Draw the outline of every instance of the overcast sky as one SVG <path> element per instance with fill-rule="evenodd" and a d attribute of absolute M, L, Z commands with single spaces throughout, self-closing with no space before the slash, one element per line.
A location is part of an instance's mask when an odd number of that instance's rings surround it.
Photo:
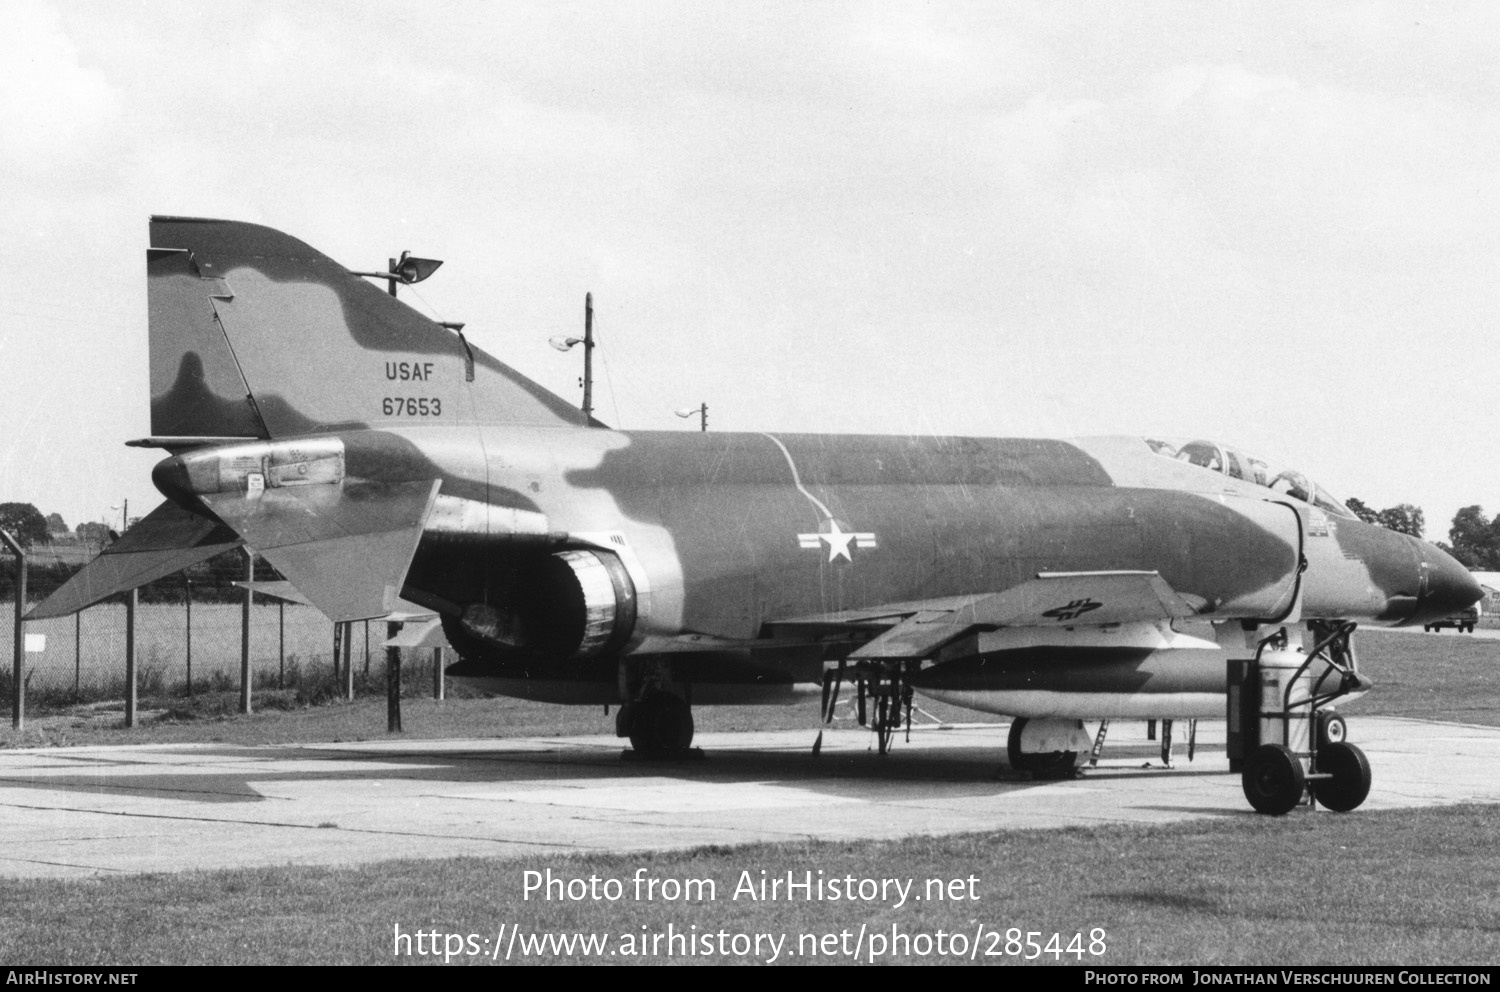
<path fill-rule="evenodd" d="M 158 503 L 148 471 L 160 454 L 121 446 L 149 433 L 144 258 L 151 213 L 221 217 L 266 223 L 307 241 L 351 268 L 376 268 L 405 248 L 447 264 L 406 299 L 438 319 L 466 321 L 471 340 L 572 401 L 581 358 L 548 349 L 547 337 L 581 330 L 583 293 L 596 297 L 598 416 L 625 429 L 696 430 L 672 410 L 708 402 L 710 429 L 1052 436 L 1145 433 L 1215 438 L 1305 469 L 1333 492 L 1379 506 L 1416 502 L 1439 540 L 1462 504 L 1500 511 L 1500 459 L 1493 457 L 1500 272 L 1500 8 L 1488 3 L 554 3 L 153 3 L 1 0 L 0 60 L 8 85 L 0 109 L 0 221 L 8 278 L 0 309 L 0 495 L 78 520 L 106 518 L 127 497 L 136 516 Z"/>

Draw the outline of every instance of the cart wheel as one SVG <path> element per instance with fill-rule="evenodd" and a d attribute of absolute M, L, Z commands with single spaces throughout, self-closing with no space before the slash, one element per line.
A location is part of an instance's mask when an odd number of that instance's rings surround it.
<path fill-rule="evenodd" d="M 1319 714 L 1318 721 L 1319 747 L 1342 742 L 1347 739 L 1347 724 L 1342 715 L 1333 710 L 1324 710 Z"/>
<path fill-rule="evenodd" d="M 1334 812 L 1348 812 L 1360 806 L 1366 799 L 1370 790 L 1372 778 L 1369 762 L 1360 748 L 1345 741 L 1327 745 L 1319 750 L 1316 761 L 1318 771 L 1331 774 L 1333 778 L 1316 780 L 1311 785 L 1313 794 L 1319 803 Z"/>
<path fill-rule="evenodd" d="M 1269 815 L 1283 815 L 1295 807 L 1303 797 L 1306 781 L 1300 760 L 1285 745 L 1265 744 L 1255 750 L 1245 764 L 1242 776 L 1243 792 L 1254 809 Z"/>

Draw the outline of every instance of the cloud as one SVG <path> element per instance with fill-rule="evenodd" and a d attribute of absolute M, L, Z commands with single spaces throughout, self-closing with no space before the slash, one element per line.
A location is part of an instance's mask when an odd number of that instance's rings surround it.
<path fill-rule="evenodd" d="M 116 141 L 115 127 L 120 111 L 119 97 L 100 71 L 81 65 L 79 52 L 53 10 L 45 3 L 23 1 L 6 5 L 6 31 L 0 34 L 0 64 L 6 67 L 6 96 L 0 103 L 0 161 L 11 176 L 43 181 L 54 186 L 87 180 L 109 167 L 109 151 Z"/>

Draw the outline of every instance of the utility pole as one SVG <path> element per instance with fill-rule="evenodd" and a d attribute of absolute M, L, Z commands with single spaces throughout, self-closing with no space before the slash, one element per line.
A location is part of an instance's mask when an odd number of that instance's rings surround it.
<path fill-rule="evenodd" d="M 584 345 L 584 372 L 581 382 L 583 389 L 583 400 L 581 409 L 587 423 L 591 423 L 593 407 L 592 396 L 593 377 L 592 370 L 592 352 L 595 347 L 592 330 L 593 316 L 592 295 L 590 291 L 585 298 L 585 330 L 583 338 L 558 336 L 549 339 L 549 343 L 557 350 L 565 352 L 580 343 Z"/>
<path fill-rule="evenodd" d="M 582 409 L 586 422 L 591 421 L 593 408 L 592 399 L 592 352 L 594 345 L 592 329 L 593 319 L 592 294 L 586 292 L 585 311 L 584 360 L 583 399 Z"/>
<path fill-rule="evenodd" d="M 0 540 L 15 556 L 17 562 L 13 638 L 13 730 L 24 730 L 25 687 L 24 658 L 24 635 L 23 616 L 25 609 L 27 578 L 27 559 L 24 549 L 9 533 L 0 530 Z"/>

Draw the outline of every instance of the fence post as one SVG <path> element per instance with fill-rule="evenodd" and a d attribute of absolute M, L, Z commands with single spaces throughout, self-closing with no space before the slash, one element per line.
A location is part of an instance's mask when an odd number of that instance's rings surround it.
<path fill-rule="evenodd" d="M 436 701 L 444 701 L 443 651 L 441 647 L 435 647 L 432 652 L 433 666 L 433 696 Z"/>
<path fill-rule="evenodd" d="M 388 720 L 388 733 L 402 732 L 400 697 L 401 689 L 401 648 L 392 646 L 387 648 Z M 387 638 L 393 638 L 402 629 L 402 623 L 390 621 L 387 625 Z"/>
<path fill-rule="evenodd" d="M 84 611 L 80 610 L 74 614 L 75 618 L 75 673 L 74 702 L 78 703 L 80 699 L 81 663 L 81 615 Z"/>
<path fill-rule="evenodd" d="M 126 689 L 125 726 L 133 729 L 136 725 L 138 700 L 136 639 L 135 635 L 136 619 L 136 610 L 138 602 L 138 588 L 129 589 L 126 604 Z"/>
<path fill-rule="evenodd" d="M 190 577 L 184 574 L 186 586 L 186 689 L 189 696 L 193 695 L 192 684 L 192 583 Z"/>
<path fill-rule="evenodd" d="M 246 577 L 247 583 L 242 608 L 240 713 L 246 715 L 252 713 L 251 696 L 250 635 L 250 621 L 253 596 L 254 554 L 246 547 L 245 554 L 247 568 Z"/>
<path fill-rule="evenodd" d="M 8 533 L 0 530 L 0 539 L 17 558 L 17 569 L 13 639 L 13 729 L 24 730 L 25 683 L 24 672 L 24 646 L 23 615 L 25 608 L 27 577 L 27 561 L 25 553 L 18 542 Z"/>
<path fill-rule="evenodd" d="M 355 698 L 355 693 L 352 658 L 353 621 L 344 621 L 344 644 L 345 648 L 344 655 L 345 696 L 346 700 L 352 702 Z"/>

